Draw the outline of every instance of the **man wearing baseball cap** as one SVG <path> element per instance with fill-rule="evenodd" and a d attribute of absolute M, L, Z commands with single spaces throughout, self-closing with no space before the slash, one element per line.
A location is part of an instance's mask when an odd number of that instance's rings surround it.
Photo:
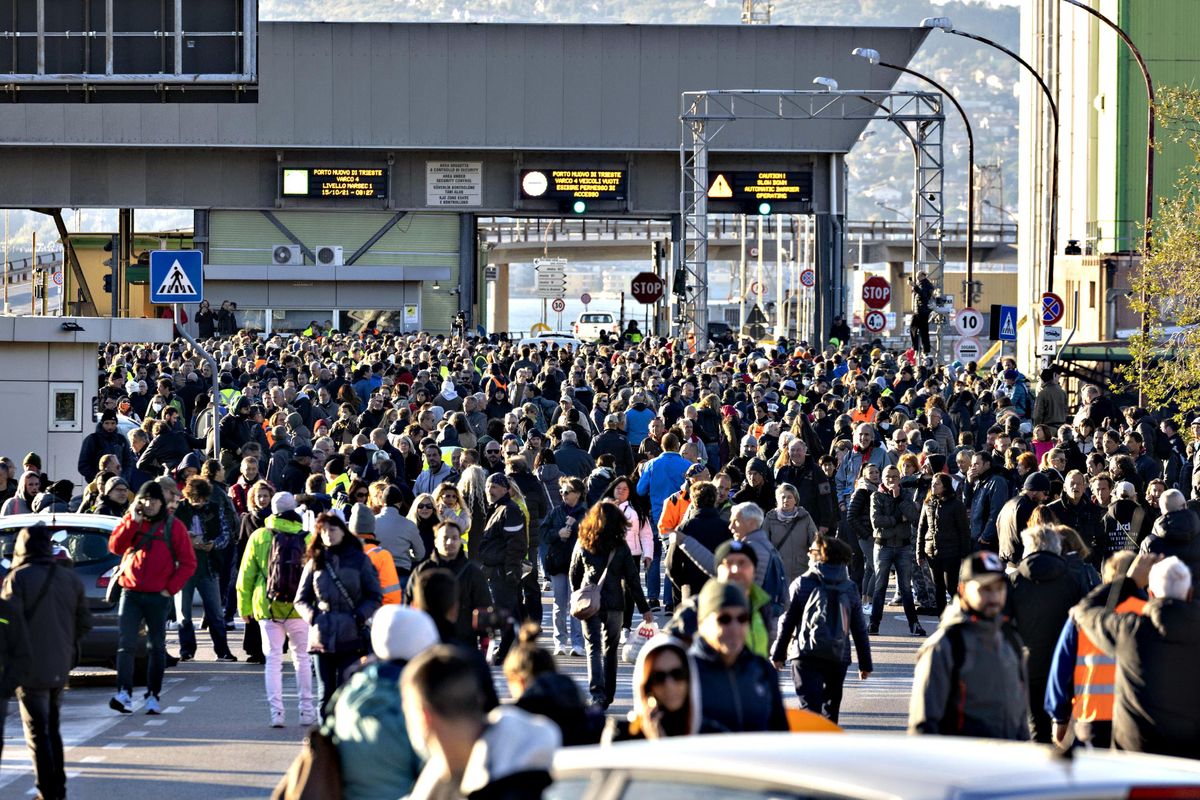
<path fill-rule="evenodd" d="M 1004 567 L 998 556 L 990 551 L 980 551 L 962 561 L 956 600 L 943 615 L 939 629 L 924 644 L 919 651 L 910 703 L 908 728 L 910 733 L 967 736 L 1026 741 L 1030 739 L 1028 720 L 1028 678 L 1023 656 L 1023 643 L 1010 621 L 1003 614 L 1008 588 Z"/>
<path fill-rule="evenodd" d="M 998 540 L 999 555 L 1002 561 L 1014 567 L 1020 563 L 1023 557 L 1023 547 L 1020 534 L 1028 527 L 1030 517 L 1035 509 L 1048 501 L 1051 490 L 1049 478 L 1041 472 L 1032 472 L 1026 478 L 1021 492 L 1006 502 L 999 512 L 996 525 Z"/>

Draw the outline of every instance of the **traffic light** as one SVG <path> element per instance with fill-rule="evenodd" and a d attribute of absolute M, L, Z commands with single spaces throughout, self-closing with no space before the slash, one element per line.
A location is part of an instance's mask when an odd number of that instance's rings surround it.
<path fill-rule="evenodd" d="M 103 275 L 103 288 L 105 293 L 111 294 L 113 290 L 113 278 L 116 271 L 116 266 L 120 247 L 119 242 L 119 236 L 113 235 L 103 248 L 104 252 L 110 253 L 109 257 L 102 261 L 102 265 L 108 268 L 108 272 Z"/>
<path fill-rule="evenodd" d="M 763 201 L 758 206 L 758 213 L 763 216 L 768 216 L 772 213 L 772 209 L 770 203 Z"/>
<path fill-rule="evenodd" d="M 587 212 L 587 205 L 585 201 L 581 200 L 575 200 L 572 206 L 573 213 L 581 215 Z"/>
<path fill-rule="evenodd" d="M 672 293 L 678 296 L 685 296 L 687 292 L 687 271 L 681 267 L 675 271 L 673 280 Z"/>

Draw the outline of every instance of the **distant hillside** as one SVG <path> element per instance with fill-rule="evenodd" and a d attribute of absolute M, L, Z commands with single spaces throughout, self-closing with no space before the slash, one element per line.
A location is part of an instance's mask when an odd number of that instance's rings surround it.
<path fill-rule="evenodd" d="M 641 0 L 261 0 L 259 9 L 263 20 L 372 21 L 420 21 L 738 24 L 741 6 L 738 0 L 663 0 L 657 4 Z M 989 49 L 959 37 L 934 32 L 912 62 L 912 68 L 931 74 L 956 94 L 967 109 L 975 129 L 977 164 L 1000 163 L 1003 194 L 987 195 L 993 201 L 1015 211 L 1017 180 L 1014 161 L 1017 150 L 1017 65 Z M 1015 6 L 973 2 L 938 3 L 927 0 L 829 0 L 794 2 L 778 0 L 773 16 L 774 23 L 814 25 L 916 25 L 925 16 L 949 16 L 961 29 L 983 33 L 1015 50 L 1019 45 L 1019 11 Z M 888 125 L 875 124 L 870 134 L 850 156 L 849 214 L 856 219 L 896 219 L 895 213 L 880 207 L 879 202 L 910 215 L 913 162 L 907 141 Z M 947 216 L 951 221 L 965 219 L 966 142 L 963 128 L 951 111 L 947 139 Z M 27 249 L 31 231 L 36 225 L 41 243 L 58 238 L 48 218 L 26 212 L 11 213 L 9 242 Z M 140 212 L 138 228 L 191 226 L 191 214 L 176 212 Z M 111 212 L 83 211 L 80 216 L 80 230 L 110 230 L 116 222 Z M 987 207 L 985 219 L 1001 221 L 1000 212 Z M 919 88 L 913 80 L 904 78 L 900 88 Z M 75 229 L 74 214 L 68 214 L 68 227 Z"/>

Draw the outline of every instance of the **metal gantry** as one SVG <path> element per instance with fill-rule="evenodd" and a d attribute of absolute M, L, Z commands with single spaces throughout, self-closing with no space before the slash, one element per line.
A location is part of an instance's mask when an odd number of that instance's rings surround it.
<path fill-rule="evenodd" d="M 751 120 L 805 121 L 810 120 L 889 120 L 905 128 L 915 146 L 914 214 L 914 271 L 925 270 L 941 292 L 944 272 L 944 217 L 943 98 L 939 93 L 860 90 L 707 90 L 683 93 L 681 105 L 681 184 L 680 207 L 682 225 L 678 267 L 688 272 L 688 287 L 679 320 L 681 337 L 689 327 L 697 348 L 706 347 L 708 315 L 708 155 L 713 142 L 730 123 Z"/>

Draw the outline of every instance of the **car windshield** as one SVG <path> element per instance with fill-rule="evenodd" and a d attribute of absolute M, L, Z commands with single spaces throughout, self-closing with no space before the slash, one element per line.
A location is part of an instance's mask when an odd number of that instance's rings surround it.
<path fill-rule="evenodd" d="M 65 549 L 77 568 L 83 566 L 113 558 L 108 550 L 109 532 L 105 529 L 99 529 L 70 526 L 50 526 L 50 532 L 57 545 Z M 19 530 L 12 529 L 0 531 L 0 558 L 11 560 L 14 556 L 16 539 Z"/>
<path fill-rule="evenodd" d="M 583 314 L 580 319 L 580 323 L 612 323 L 612 316 L 609 314 Z"/>

